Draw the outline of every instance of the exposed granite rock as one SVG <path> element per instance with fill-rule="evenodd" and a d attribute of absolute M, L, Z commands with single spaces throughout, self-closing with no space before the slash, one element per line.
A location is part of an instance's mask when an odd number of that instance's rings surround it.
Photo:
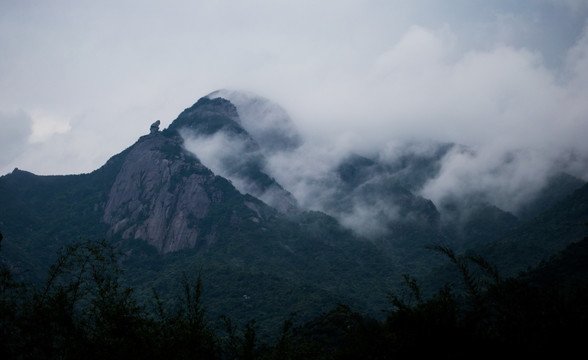
<path fill-rule="evenodd" d="M 254 195 L 284 213 L 297 212 L 297 203 L 293 197 L 263 171 L 263 162 L 258 145 L 239 124 L 239 116 L 234 105 L 227 100 L 202 98 L 191 107 L 183 111 L 167 129 L 159 132 L 159 121 L 152 124 L 150 134 L 142 137 L 132 146 L 124 152 L 124 160 L 110 190 L 104 213 L 103 220 L 109 227 L 109 235 L 130 239 L 141 239 L 156 247 L 162 253 L 173 252 L 181 249 L 206 247 L 215 241 L 227 227 L 237 227 L 246 222 L 262 225 L 275 210 L 246 193 Z M 232 140 L 245 142 L 244 152 L 234 154 L 233 158 L 220 160 L 235 164 L 225 166 L 227 173 L 215 174 L 198 159 L 198 155 L 187 151 L 184 134 L 188 131 L 201 136 L 210 136 L 220 131 L 230 136 Z M 223 176 L 240 184 L 247 184 L 240 194 L 230 181 L 217 175 Z"/>
<path fill-rule="evenodd" d="M 150 127 L 150 134 L 154 134 L 158 132 L 159 132 L 160 120 L 155 121 Z"/>
<path fill-rule="evenodd" d="M 142 137 L 130 149 L 111 189 L 105 209 L 103 220 L 111 226 L 110 233 L 125 238 L 143 239 L 163 253 L 202 246 L 215 239 L 203 239 L 203 235 L 196 225 L 197 221 L 205 217 L 214 198 L 219 201 L 223 194 L 210 193 L 210 183 L 214 181 L 214 174 L 194 158 L 182 150 L 180 139 L 166 137 L 160 134 L 155 134 Z"/>

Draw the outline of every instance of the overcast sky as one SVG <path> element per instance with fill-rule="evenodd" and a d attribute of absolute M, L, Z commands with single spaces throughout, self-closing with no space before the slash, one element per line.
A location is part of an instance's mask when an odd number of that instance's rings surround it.
<path fill-rule="evenodd" d="M 588 35 L 588 0 L 422 0 L 400 1 L 388 0 L 286 1 L 172 0 L 160 1 L 0 0 L 0 176 L 18 168 L 43 175 L 90 172 L 148 132 L 150 124 L 159 119 L 166 128 L 181 111 L 208 93 L 221 88 L 250 90 L 277 102 L 287 110 L 303 135 L 316 141 L 344 139 L 358 148 L 383 145 L 397 139 L 430 139 L 491 148 L 534 148 L 543 154 L 577 153 L 584 157 L 588 152 Z"/>

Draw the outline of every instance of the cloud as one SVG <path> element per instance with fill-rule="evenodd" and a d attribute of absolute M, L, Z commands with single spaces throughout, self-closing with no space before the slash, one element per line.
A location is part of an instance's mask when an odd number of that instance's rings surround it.
<path fill-rule="evenodd" d="M 549 177 L 560 171 L 567 171 L 588 181 L 588 144 L 583 137 L 588 131 L 588 108 L 584 99 L 588 91 L 586 77 L 588 73 L 588 37 L 584 31 L 567 54 L 563 67 L 556 69 L 548 67 L 539 52 L 498 43 L 487 49 L 463 49 L 459 44 L 459 37 L 448 25 L 435 29 L 412 25 L 395 44 L 375 58 L 370 67 L 363 72 L 348 74 L 357 77 L 347 83 L 333 82 L 318 85 L 307 93 L 303 103 L 310 104 L 302 110 L 295 110 L 294 119 L 303 119 L 308 142 L 297 151 L 270 158 L 268 168 L 280 183 L 293 192 L 304 205 L 321 209 L 336 180 L 332 173 L 337 163 L 348 153 L 378 154 L 382 160 L 392 162 L 408 151 L 416 155 L 434 151 L 437 143 L 454 143 L 461 144 L 444 157 L 438 174 L 425 183 L 418 193 L 439 205 L 447 198 L 473 198 L 515 213 L 541 191 Z M 378 210 L 378 206 L 367 207 L 356 203 L 350 216 L 341 219 L 348 224 Z"/>
<path fill-rule="evenodd" d="M 5 174 L 11 171 L 16 167 L 42 175 L 66 174 L 91 172 L 103 164 L 108 158 L 132 144 L 139 136 L 147 134 L 152 121 L 145 122 L 141 130 L 130 132 L 120 131 L 117 122 L 110 121 L 98 122 L 88 122 L 87 117 L 81 116 L 66 120 L 63 116 L 55 115 L 46 115 L 35 112 L 32 116 L 22 112 L 19 122 L 30 127 L 25 137 L 21 137 L 20 147 L 12 146 L 12 135 L 9 141 L 4 141 L 0 144 L 2 153 L 13 153 L 19 148 L 18 156 L 12 157 L 11 161 L 0 165 L 0 174 Z M 72 164 L 77 164 L 74 171 L 72 171 Z M 102 133 L 106 134 L 104 136 L 98 135 Z M 10 133 L 6 133 L 8 137 Z"/>
<path fill-rule="evenodd" d="M 550 176 L 559 171 L 567 171 L 588 181 L 588 146 L 583 136 L 588 132 L 588 108 L 584 99 L 588 91 L 586 77 L 588 73 L 588 38 L 585 29 L 567 52 L 561 68 L 548 67 L 541 52 L 498 42 L 491 46 L 473 49 L 461 45 L 461 36 L 446 24 L 436 28 L 412 25 L 398 39 L 372 59 L 367 67 L 344 73 L 337 62 L 321 76 L 329 81 L 319 82 L 286 100 L 288 111 L 304 135 L 306 143 L 294 151 L 268 157 L 267 170 L 306 207 L 324 209 L 324 200 L 331 198 L 336 180 L 332 170 L 348 153 L 379 155 L 382 160 L 393 162 L 407 152 L 414 154 L 425 154 L 436 151 L 438 143 L 456 143 L 461 145 L 444 157 L 437 175 L 424 184 L 417 192 L 439 204 L 447 197 L 474 197 L 514 213 L 541 190 Z M 372 212 L 362 204 L 355 204 L 346 223 Z M 376 205 L 370 209 L 378 212 Z"/>
<path fill-rule="evenodd" d="M 332 168 L 352 151 L 392 163 L 409 153 L 427 155 L 440 143 L 462 144 L 444 157 L 435 176 L 415 191 L 438 202 L 449 194 L 475 194 L 513 211 L 540 189 L 546 177 L 562 169 L 588 180 L 588 142 L 584 141 L 588 128 L 588 37 L 586 27 L 588 8 L 586 0 L 548 0 L 440 2 L 436 0 L 404 1 L 288 1 L 198 2 L 178 0 L 163 4 L 134 1 L 85 3 L 67 0 L 56 3 L 3 2 L 0 6 L 0 35 L 0 48 L 4 51 L 0 61 L 0 109 L 24 120 L 2 143 L 0 170 L 4 173 L 17 167 L 43 174 L 90 172 L 145 134 L 157 118 L 165 128 L 185 108 L 212 91 L 225 88 L 250 90 L 276 102 L 285 110 L 280 113 L 260 102 L 250 112 L 262 110 L 277 116 L 263 117 L 286 137 L 298 130 L 304 143 L 287 151 L 266 153 L 265 170 L 298 198 L 304 207 L 322 209 L 337 181 Z M 243 151 L 243 144 L 223 135 L 207 139 L 199 138 L 186 144 L 214 171 L 222 175 L 230 172 L 231 157 Z M 261 123 L 243 111 L 242 115 L 252 135 L 265 132 Z M 348 223 L 370 213 L 364 203 L 350 206 Z M 294 126 L 279 124 L 287 112 Z M 235 180 L 235 184 L 244 192 L 248 185 Z"/>
<path fill-rule="evenodd" d="M 525 149 L 516 151 L 511 149 L 486 147 L 474 149 L 466 149 L 462 147 L 456 147 L 443 159 L 441 171 L 438 176 L 428 182 L 421 191 L 421 195 L 432 200 L 440 206 L 445 200 L 460 201 L 472 201 L 492 204 L 504 210 L 516 213 L 518 209 L 532 199 L 542 189 L 549 177 L 553 172 L 554 159 L 545 158 L 546 154 L 530 151 Z"/>
<path fill-rule="evenodd" d="M 196 99 L 218 88 L 249 89 L 283 105 L 304 137 L 315 144 L 338 142 L 332 146 L 372 152 L 397 139 L 426 139 L 499 149 L 499 143 L 512 150 L 528 146 L 544 153 L 586 151 L 582 135 L 586 129 L 586 36 L 582 31 L 588 12 L 585 1 L 571 0 L 563 2 L 551 0 L 441 2 L 432 0 L 375 2 L 355 1 L 292 2 L 257 0 L 242 2 L 195 2 L 178 0 L 163 4 L 133 1 L 88 3 L 69 1 L 54 3 L 3 2 L 0 6 L 0 29 L 3 54 L 0 60 L 0 109 L 13 113 L 20 111 L 67 120 L 70 129 L 30 144 L 26 154 L 16 166 L 43 173 L 91 171 L 145 133 L 152 122 L 161 118 L 163 128 Z"/>
<path fill-rule="evenodd" d="M 32 133 L 29 140 L 33 143 L 36 143 L 45 141 L 52 136 L 56 134 L 61 134 L 66 133 L 72 129 L 68 121 L 53 117 L 40 115 L 33 115 Z"/>
<path fill-rule="evenodd" d="M 184 140 L 184 147 L 198 158 L 202 164 L 209 168 L 216 174 L 231 180 L 233 184 L 240 192 L 253 194 L 258 196 L 263 195 L 263 191 L 257 188 L 257 186 L 251 178 L 252 174 L 250 174 L 251 168 L 261 165 L 262 159 L 259 149 L 252 149 L 250 139 L 224 131 L 219 131 L 211 135 L 202 135 L 196 134 L 189 130 L 181 130 L 180 134 Z"/>
<path fill-rule="evenodd" d="M 336 215 L 343 226 L 352 229 L 356 234 L 369 239 L 375 239 L 384 236 L 389 235 L 390 230 L 387 226 L 392 219 L 396 220 L 399 218 L 398 209 L 392 204 L 379 201 L 371 204 L 367 204 L 359 202 L 353 202 L 350 211 Z"/>
<path fill-rule="evenodd" d="M 347 156 L 354 150 L 347 138 L 343 136 L 328 142 L 318 143 L 306 142 L 297 148 L 291 151 L 273 153 L 267 157 L 266 170 L 280 184 L 287 190 L 293 194 L 303 207 L 318 210 L 324 210 L 325 204 L 333 195 L 339 180 L 334 172 L 334 168 Z"/>
<path fill-rule="evenodd" d="M 300 145 L 301 139 L 291 119 L 284 109 L 276 103 L 249 91 L 240 91 L 221 89 L 206 96 L 209 98 L 223 98 L 230 101 L 238 110 L 240 124 L 258 143 L 263 151 L 270 152 L 289 150 Z"/>
<path fill-rule="evenodd" d="M 209 136 L 198 136 L 184 129 L 180 134 L 184 140 L 184 146 L 187 150 L 196 155 L 201 162 L 215 173 L 222 176 L 228 177 L 232 177 L 234 171 L 231 166 L 245 161 L 241 156 L 254 155 L 247 152 L 247 143 L 238 136 L 231 136 L 222 130 Z"/>
<path fill-rule="evenodd" d="M 395 113 L 406 122 L 390 121 L 395 133 L 468 145 L 468 150 L 459 147 L 446 156 L 439 175 L 426 184 L 421 194 L 439 204 L 446 197 L 476 196 L 505 210 L 516 212 L 518 208 L 531 199 L 545 184 L 547 178 L 558 171 L 568 171 L 586 180 L 588 146 L 581 134 L 588 133 L 588 108 L 583 98 L 587 92 L 584 79 L 588 75 L 586 31 L 569 52 L 564 71 L 554 71 L 544 66 L 540 55 L 528 50 L 499 45 L 487 51 L 468 51 L 453 59 L 445 54 L 452 54 L 453 45 L 445 34 L 425 29 L 413 28 L 403 39 L 419 39 L 406 42 L 414 45 L 405 51 L 399 51 L 405 46 L 403 42 L 384 55 L 378 64 L 380 72 L 396 81 L 385 81 L 383 93 L 393 94 L 387 113 Z M 425 45 L 429 51 L 427 60 L 410 61 L 420 57 L 424 51 L 418 47 Z M 403 84 L 398 87 L 390 84 Z"/>
<path fill-rule="evenodd" d="M 0 112 L 0 144 L 2 144 L 2 148 L 0 152 L 0 168 L 7 166 L 19 156 L 26 148 L 27 143 L 31 133 L 32 120 L 29 115 L 22 111 L 11 113 Z"/>
<path fill-rule="evenodd" d="M 542 66 L 537 55 L 524 49 L 516 49 L 500 45 L 487 52 L 469 51 L 458 56 L 452 52 L 452 40 L 446 29 L 436 31 L 413 26 L 398 44 L 377 58 L 367 81 L 357 80 L 340 99 L 342 106 L 332 108 L 336 114 L 343 112 L 350 114 L 344 117 L 347 130 L 367 135 L 371 133 L 385 137 L 402 137 L 413 136 L 430 137 L 436 140 L 466 143 L 478 143 L 506 134 L 521 138 L 521 132 L 528 130 L 527 125 L 553 122 L 563 94 L 553 75 Z"/>

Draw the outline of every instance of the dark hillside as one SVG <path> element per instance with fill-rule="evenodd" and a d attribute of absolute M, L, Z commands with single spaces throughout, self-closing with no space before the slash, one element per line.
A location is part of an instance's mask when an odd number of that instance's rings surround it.
<path fill-rule="evenodd" d="M 541 261 L 562 250 L 569 245 L 582 239 L 588 235 L 588 228 L 586 224 L 588 220 L 588 183 L 548 210 L 520 226 L 501 240 L 476 250 L 475 251 L 485 256 L 489 261 L 497 264 L 505 275 L 515 274 L 528 268 L 537 266 Z"/>
<path fill-rule="evenodd" d="M 566 198 L 547 211 L 536 217 L 523 223 L 497 241 L 484 244 L 466 251 L 465 254 L 473 254 L 481 256 L 487 261 L 495 265 L 502 276 L 509 277 L 539 266 L 542 262 L 547 261 L 555 254 L 580 241 L 588 235 L 588 185 L 584 185 Z M 432 272 L 426 283 L 426 288 L 433 291 L 439 284 L 448 283 L 458 283 L 458 273 L 450 266 L 446 266 Z"/>

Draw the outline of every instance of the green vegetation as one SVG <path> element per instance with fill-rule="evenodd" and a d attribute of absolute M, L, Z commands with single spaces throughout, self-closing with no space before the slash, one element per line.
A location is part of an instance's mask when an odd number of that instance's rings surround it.
<path fill-rule="evenodd" d="M 283 217 L 251 196 L 241 196 L 226 179 L 215 177 L 207 188 L 210 198 L 216 199 L 205 218 L 192 220 L 204 240 L 208 234 L 215 234 L 214 242 L 200 248 L 162 254 L 141 240 L 108 238 L 124 256 L 120 259 L 121 283 L 133 289 L 134 298 L 139 306 L 149 306 L 155 288 L 165 306 L 172 306 L 181 290 L 180 281 L 182 272 L 203 274 L 203 303 L 216 328 L 222 315 L 232 319 L 232 324 L 242 329 L 250 320 L 255 319 L 258 338 L 267 341 L 277 332 L 290 312 L 297 312 L 296 321 L 305 322 L 331 310 L 338 303 L 344 303 L 363 315 L 382 322 L 386 316 L 381 310 L 388 306 L 386 292 L 401 292 L 402 274 L 407 273 L 419 280 L 423 297 L 432 297 L 443 283 L 460 284 L 460 275 L 454 266 L 439 266 L 447 263 L 443 258 L 424 248 L 440 236 L 426 229 L 410 228 L 400 229 L 404 234 L 403 239 L 393 239 L 385 246 L 360 240 L 330 217 L 319 212 L 305 212 L 293 217 Z M 104 203 L 124 156 L 124 151 L 92 174 L 65 176 L 37 176 L 20 170 L 0 178 L 0 225 L 5 238 L 2 247 L 2 257 L 16 279 L 41 285 L 59 250 L 77 239 L 103 238 L 108 231 L 101 221 Z M 588 185 L 584 186 L 550 211 L 518 227 L 500 242 L 496 242 L 474 250 L 499 267 L 504 275 L 513 276 L 546 258 L 586 235 Z M 454 290 L 461 297 L 462 288 L 455 285 Z M 482 224 L 489 217 L 481 217 Z"/>
<path fill-rule="evenodd" d="M 456 291 L 448 284 L 432 296 L 425 299 L 416 280 L 405 274 L 403 291 L 389 294 L 387 316 L 380 320 L 354 311 L 351 306 L 340 304 L 299 325 L 296 315 L 282 319 L 282 327 L 269 339 L 259 337 L 259 326 L 254 319 L 240 325 L 224 315 L 212 319 L 203 304 L 205 281 L 200 271 L 186 273 L 176 282 L 180 290 L 175 302 L 166 303 L 154 289 L 148 303 L 141 306 L 133 288 L 124 284 L 119 255 L 107 241 L 83 241 L 64 247 L 41 284 L 16 281 L 6 265 L 0 270 L 0 354 L 3 359 L 22 358 L 77 358 L 263 359 L 377 359 L 434 356 L 440 358 L 487 358 L 505 355 L 533 357 L 559 356 L 568 351 L 579 350 L 583 343 L 588 312 L 588 287 L 585 264 L 588 253 L 588 237 L 535 271 L 513 278 L 502 278 L 495 267 L 479 256 L 455 254 L 451 249 L 438 246 L 433 249 L 448 259 L 461 276 L 464 292 Z M 560 287 L 556 277 L 577 274 Z M 546 281 L 541 280 L 548 269 L 550 276 Z"/>
<path fill-rule="evenodd" d="M 135 289 L 141 303 L 146 303 L 154 287 L 167 302 L 177 290 L 176 284 L 182 271 L 202 273 L 204 294 L 203 301 L 210 313 L 215 317 L 222 315 L 231 317 L 237 325 L 242 326 L 251 319 L 256 319 L 261 337 L 274 333 L 288 314 L 293 311 L 298 313 L 298 319 L 308 320 L 343 300 L 364 312 L 378 315 L 386 302 L 384 293 L 393 285 L 394 267 L 372 244 L 355 241 L 351 234 L 342 228 L 332 218 L 318 214 L 302 214 L 292 221 L 268 220 L 262 229 L 252 220 L 234 224 L 226 230 L 218 229 L 218 238 L 213 246 L 203 249 L 184 250 L 163 255 L 141 241 L 122 241 L 121 251 L 126 254 L 122 262 L 127 283 Z M 230 222 L 230 212 L 219 211 L 215 222 Z M 255 214 L 250 208 L 242 210 Z M 200 223 L 202 230 L 207 228 Z M 249 216 L 239 216 L 245 219 Z"/>

